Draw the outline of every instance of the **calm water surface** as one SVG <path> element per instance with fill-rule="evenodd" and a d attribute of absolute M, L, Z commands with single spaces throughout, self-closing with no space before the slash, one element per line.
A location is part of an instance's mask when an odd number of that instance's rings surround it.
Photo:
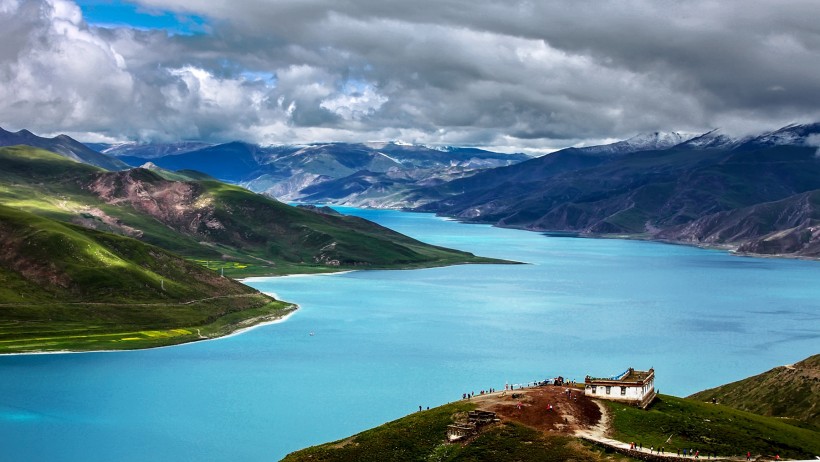
<path fill-rule="evenodd" d="M 346 209 L 428 242 L 495 257 L 523 261 L 528 265 L 472 265 L 423 270 L 358 272 L 333 275 L 248 280 L 248 284 L 303 306 L 287 321 L 225 339 L 151 351 L 0 357 L 0 460 L 21 461 L 272 461 L 305 446 L 338 439 L 416 410 L 458 399 L 462 393 L 561 375 L 580 380 L 587 374 L 613 375 L 629 367 L 656 368 L 659 391 L 681 396 L 820 353 L 820 262 L 743 258 L 721 252 L 645 242 L 548 237 L 535 233 L 461 224 L 422 214 Z"/>

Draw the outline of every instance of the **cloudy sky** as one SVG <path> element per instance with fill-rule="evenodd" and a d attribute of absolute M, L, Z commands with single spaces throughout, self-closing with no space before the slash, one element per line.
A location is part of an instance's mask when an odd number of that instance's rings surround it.
<path fill-rule="evenodd" d="M 408 142 L 482 146 L 501 150 L 541 152 L 572 145 L 593 144 L 658 130 L 699 132 L 718 127 L 737 133 L 777 128 L 788 123 L 820 121 L 820 3 L 815 0 L 622 0 L 615 2 L 576 0 L 491 1 L 481 0 L 0 0 L 0 127 L 14 130 L 26 128 L 40 134 L 68 133 L 82 140 L 178 141 L 187 140 L 225 141 L 239 139 L 265 144 L 341 141 L 403 140 Z"/>

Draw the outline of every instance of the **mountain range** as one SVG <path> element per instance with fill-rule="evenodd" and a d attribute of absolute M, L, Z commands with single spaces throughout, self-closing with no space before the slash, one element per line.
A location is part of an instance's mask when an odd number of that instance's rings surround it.
<path fill-rule="evenodd" d="M 656 131 L 606 145 L 568 148 L 537 158 L 516 154 L 502 154 L 471 148 L 434 148 L 397 142 L 377 143 L 331 143 L 294 146 L 261 146 L 240 142 L 221 144 L 198 143 L 94 145 L 116 160 L 161 169 L 167 177 L 173 170 L 195 170 L 286 201 L 402 209 L 436 213 L 466 221 L 532 230 L 570 232 L 586 236 L 612 236 L 651 239 L 729 249 L 748 254 L 820 257 L 820 158 L 818 151 L 820 124 L 790 125 L 773 131 L 737 138 L 717 129 L 701 134 Z"/>
<path fill-rule="evenodd" d="M 118 170 L 128 168 L 128 165 L 121 161 L 96 151 L 66 135 L 59 135 L 53 138 L 46 138 L 38 136 L 25 129 L 17 132 L 10 132 L 0 128 L 0 146 L 6 146 L 25 145 L 38 148 L 57 153 L 75 161 L 111 170 Z"/>
<path fill-rule="evenodd" d="M 453 217 L 466 221 L 539 231 L 563 231 L 592 236 L 603 235 L 656 239 L 690 244 L 725 247 L 747 253 L 818 257 L 820 252 L 820 162 L 815 141 L 820 131 L 820 124 L 788 126 L 772 132 L 736 139 L 716 131 L 693 137 L 671 146 L 644 146 L 638 149 L 590 148 L 571 148 L 510 166 L 479 172 L 472 176 L 407 193 L 407 197 L 423 204 L 414 209 Z"/>
<path fill-rule="evenodd" d="M 502 154 L 474 148 L 447 147 L 434 148 L 397 142 L 377 143 L 330 143 L 290 146 L 261 146 L 243 142 L 236 142 L 214 145 L 187 142 L 176 144 L 122 144 L 103 147 L 102 152 L 134 166 L 139 166 L 148 161 L 167 170 L 193 169 L 209 174 L 221 180 L 239 184 L 253 191 L 267 194 L 283 201 L 314 201 L 313 197 L 334 198 L 336 204 L 381 206 L 391 201 L 390 196 L 415 187 L 428 185 L 433 179 L 442 182 L 470 175 L 480 170 L 513 164 L 531 158 L 522 154 Z"/>

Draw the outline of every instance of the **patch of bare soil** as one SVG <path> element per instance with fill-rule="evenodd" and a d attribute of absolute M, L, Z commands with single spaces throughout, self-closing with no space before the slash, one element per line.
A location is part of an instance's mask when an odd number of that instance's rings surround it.
<path fill-rule="evenodd" d="M 495 412 L 503 420 L 514 421 L 545 432 L 573 433 L 577 430 L 590 428 L 598 424 L 602 416 L 601 410 L 595 402 L 584 395 L 582 391 L 575 388 L 549 385 L 540 387 L 502 392 L 498 392 L 473 398 L 480 409 Z"/>

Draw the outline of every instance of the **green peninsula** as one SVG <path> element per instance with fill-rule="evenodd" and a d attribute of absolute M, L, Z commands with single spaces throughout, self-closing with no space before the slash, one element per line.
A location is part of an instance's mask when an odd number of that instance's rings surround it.
<path fill-rule="evenodd" d="M 26 146 L 0 147 L 0 310 L 0 353 L 41 351 L 131 349 L 175 344 L 220 336 L 248 326 L 281 317 L 296 307 L 274 299 L 231 279 L 236 277 L 365 269 L 416 268 L 468 263 L 502 263 L 464 252 L 428 245 L 363 219 L 312 209 L 296 208 L 195 172 L 171 172 L 141 168 L 113 172 L 73 161 L 62 156 Z"/>

